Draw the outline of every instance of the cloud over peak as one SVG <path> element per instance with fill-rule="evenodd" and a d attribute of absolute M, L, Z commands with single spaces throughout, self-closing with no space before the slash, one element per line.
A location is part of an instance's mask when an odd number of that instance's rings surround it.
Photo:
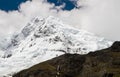
<path fill-rule="evenodd" d="M 55 4 L 48 3 L 47 0 L 30 0 L 25 2 L 21 4 L 20 3 L 19 9 L 15 11 L 12 11 L 6 12 L 2 10 L 0 10 L 0 33 L 4 35 L 12 34 L 13 33 L 17 31 L 18 31 L 23 28 L 28 21 L 30 21 L 31 18 L 38 16 L 42 17 L 46 17 L 50 15 L 57 17 L 64 21 L 64 22 L 73 26 L 74 27 L 85 29 L 89 31 L 104 37 L 109 39 L 118 40 L 120 39 L 120 38 L 118 35 L 120 27 L 119 28 L 120 22 L 119 23 L 120 17 L 120 4 L 119 6 L 120 0 L 84 0 L 76 0 L 77 2 L 77 7 L 82 6 L 82 8 L 78 9 L 74 8 L 74 9 L 67 11 L 69 10 L 62 10 L 63 7 L 65 7 L 65 4 L 64 4 L 60 6 L 55 6 Z M 5 32 L 6 31 L 8 32 Z"/>

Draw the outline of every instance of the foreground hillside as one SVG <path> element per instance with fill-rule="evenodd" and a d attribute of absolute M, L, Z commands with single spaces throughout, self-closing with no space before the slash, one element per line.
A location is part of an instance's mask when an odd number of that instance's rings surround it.
<path fill-rule="evenodd" d="M 72 54 L 65 54 L 61 56 L 55 58 L 41 63 L 34 66 L 28 69 L 27 69 L 15 74 L 13 77 L 120 77 L 120 42 L 115 42 L 111 47 L 103 50 L 101 50 L 94 52 L 90 52 L 90 53 L 86 55 Z"/>

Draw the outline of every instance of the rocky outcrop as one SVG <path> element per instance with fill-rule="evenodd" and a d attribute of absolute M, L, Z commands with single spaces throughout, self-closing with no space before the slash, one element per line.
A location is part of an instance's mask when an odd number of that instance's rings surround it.
<path fill-rule="evenodd" d="M 120 41 L 116 41 L 116 43 L 115 41 L 111 47 L 111 51 L 118 52 L 120 52 Z"/>
<path fill-rule="evenodd" d="M 116 41 L 118 42 L 113 43 L 113 45 L 109 48 L 101 50 L 94 52 L 90 52 L 90 53 L 86 55 L 72 54 L 65 54 L 61 56 L 51 59 L 53 60 L 46 61 L 42 63 L 36 65 L 28 69 L 26 69 L 20 72 L 15 74 L 13 77 L 120 77 L 120 42 Z"/>

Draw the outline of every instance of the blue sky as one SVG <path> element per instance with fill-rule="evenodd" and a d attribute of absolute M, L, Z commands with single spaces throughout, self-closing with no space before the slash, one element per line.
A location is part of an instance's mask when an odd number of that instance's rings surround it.
<path fill-rule="evenodd" d="M 0 9 L 2 10 L 9 11 L 13 10 L 17 10 L 20 4 L 23 2 L 28 1 L 26 0 L 0 0 Z"/>
<path fill-rule="evenodd" d="M 65 8 L 64 6 L 63 10 L 72 10 L 72 9 L 77 7 L 74 5 L 76 5 L 75 1 L 65 0 L 46 0 L 50 3 L 54 3 L 56 6 L 63 5 L 61 4 L 65 3 Z"/>
<path fill-rule="evenodd" d="M 26 0 L 0 0 L 0 9 L 6 11 L 18 10 L 20 4 L 23 2 L 28 1 Z M 76 7 L 75 4 L 75 2 L 74 1 L 66 0 L 46 0 L 50 3 L 53 3 L 57 6 L 62 5 L 64 2 L 66 6 L 63 8 L 61 9 L 66 10 L 71 10 Z"/>

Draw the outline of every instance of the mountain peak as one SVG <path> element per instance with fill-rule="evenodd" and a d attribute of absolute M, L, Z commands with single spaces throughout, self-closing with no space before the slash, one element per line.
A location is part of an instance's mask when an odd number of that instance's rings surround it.
<path fill-rule="evenodd" d="M 63 24 L 61 20 L 52 16 L 48 16 L 50 17 L 44 18 L 36 17 L 31 20 L 21 31 L 21 32 L 14 36 L 11 41 L 12 41 L 9 48 L 6 52 L 5 55 L 8 55 L 6 59 L 6 57 L 2 58 L 2 62 L 0 64 L 0 74 L 1 75 L 7 74 L 2 71 L 6 71 L 12 69 L 12 70 L 6 73 L 8 74 L 11 74 L 12 72 L 16 72 L 29 67 L 36 64 L 50 59 L 63 54 L 68 53 L 75 54 L 73 53 L 82 54 L 86 54 L 89 52 L 97 50 L 106 48 L 110 46 L 111 46 L 112 42 L 107 40 L 102 37 L 98 37 L 91 33 L 83 30 L 79 30 L 71 27 L 65 24 Z M 1 65 L 3 65 L 6 67 L 2 67 Z M 18 68 L 22 66 L 24 67 L 22 68 Z M 13 64 L 8 65 L 10 64 L 8 63 L 12 63 Z M 9 67 L 8 69 L 7 67 L 9 65 Z M 1 70 L 1 69 L 5 69 L 3 70 Z M 1 56 L 0 58 L 1 60 Z"/>

